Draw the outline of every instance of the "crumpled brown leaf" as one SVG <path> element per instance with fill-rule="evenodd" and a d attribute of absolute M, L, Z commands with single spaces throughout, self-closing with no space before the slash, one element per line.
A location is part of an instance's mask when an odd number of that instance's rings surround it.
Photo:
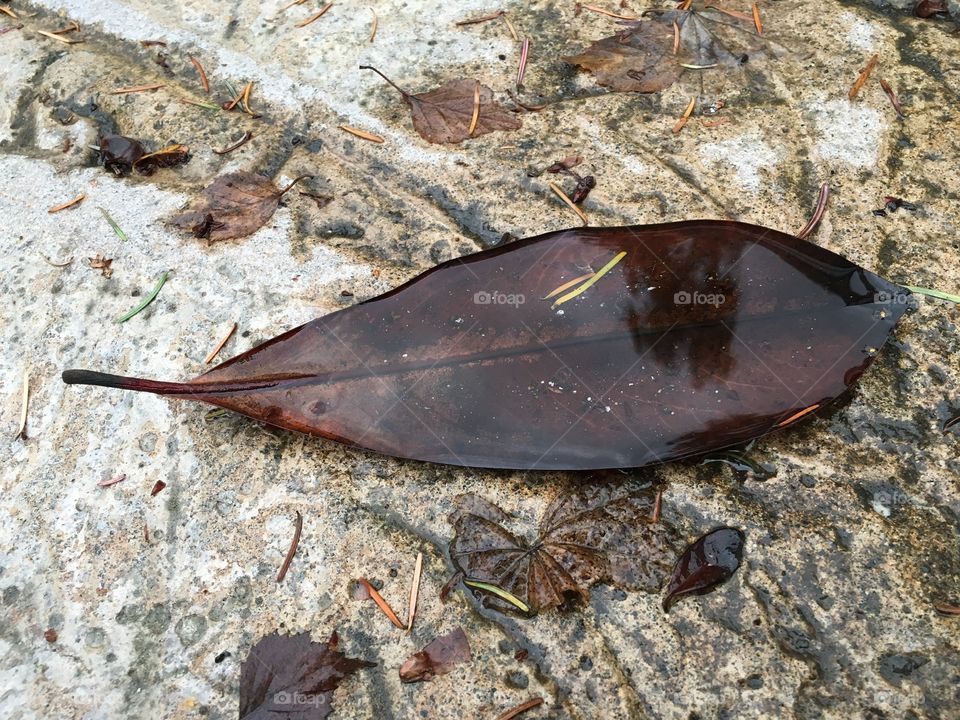
<path fill-rule="evenodd" d="M 376 69 L 368 66 L 361 66 L 361 69 L 370 69 L 376 72 L 401 93 L 411 110 L 414 127 L 425 140 L 434 143 L 458 143 L 464 140 L 496 131 L 520 129 L 522 122 L 518 115 L 507 110 L 494 101 L 492 89 L 472 79 L 461 79 L 448 81 L 436 89 L 423 93 L 411 94 L 396 85 Z M 478 94 L 479 98 L 479 109 L 475 126 L 471 130 Z"/>
<path fill-rule="evenodd" d="M 189 158 L 189 149 L 186 145 L 174 144 L 148 154 L 143 155 L 133 162 L 133 166 L 140 174 L 151 175 L 159 168 L 171 167 L 185 163 Z"/>
<path fill-rule="evenodd" d="M 100 270 L 103 277 L 109 279 L 112 275 L 113 271 L 112 266 L 113 258 L 108 258 L 97 253 L 94 257 L 88 259 L 88 265 L 90 268 Z"/>
<path fill-rule="evenodd" d="M 399 669 L 400 679 L 406 683 L 411 683 L 431 680 L 433 677 L 451 672 L 457 664 L 468 662 L 471 658 L 471 649 L 467 638 L 461 626 L 445 635 L 438 637 L 408 659 Z"/>
<path fill-rule="evenodd" d="M 710 10 L 649 11 L 641 21 L 631 24 L 618 34 L 598 40 L 579 54 L 566 57 L 566 61 L 592 71 L 598 84 L 623 92 L 654 92 L 665 89 L 678 80 L 688 65 L 701 68 L 718 67 L 738 67 L 758 53 L 766 53 L 766 46 L 771 45 L 750 32 L 753 24 Z M 679 31 L 679 43 L 675 54 L 675 22 Z"/>
<path fill-rule="evenodd" d="M 251 650 L 241 669 L 239 717 L 243 720 L 314 720 L 325 718 L 332 712 L 332 694 L 343 679 L 363 668 L 374 667 L 376 663 L 347 657 L 336 650 L 336 634 L 326 643 L 311 642 L 309 632 L 291 636 L 282 636 L 275 632 L 260 640 Z"/>
<path fill-rule="evenodd" d="M 595 477 L 575 489 L 556 498 L 544 513 L 536 541 L 528 543 L 502 526 L 511 519 L 499 508 L 475 495 L 462 495 L 450 520 L 457 532 L 450 546 L 451 558 L 458 569 L 469 578 L 496 585 L 522 600 L 535 612 L 557 607 L 569 599 L 589 600 L 589 586 L 602 582 L 609 582 L 633 590 L 656 591 L 672 567 L 678 541 L 676 532 L 668 525 L 653 520 L 656 493 L 647 482 L 599 480 Z M 509 603 L 491 596 L 488 604 L 501 610 L 513 609 Z"/>
<path fill-rule="evenodd" d="M 279 190 L 269 178 L 246 171 L 240 171 L 219 176 L 203 192 L 203 199 L 191 209 L 173 218 L 171 222 L 178 227 L 213 241 L 245 237 L 255 232 L 271 218 L 277 207 L 281 198 L 300 178 L 294 179 L 284 190 Z"/>

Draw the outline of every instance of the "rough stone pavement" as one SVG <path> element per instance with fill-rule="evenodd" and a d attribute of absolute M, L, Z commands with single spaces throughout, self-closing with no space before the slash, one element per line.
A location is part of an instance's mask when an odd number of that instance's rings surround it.
<path fill-rule="evenodd" d="M 168 379 L 189 378 L 232 321 L 240 325 L 223 358 L 314 317 L 383 292 L 437 262 L 498 243 L 505 232 L 524 237 L 577 223 L 530 168 L 580 153 L 599 184 L 583 206 L 595 225 L 644 223 L 700 217 L 737 218 L 790 231 L 804 225 L 821 182 L 829 179 L 834 199 L 814 240 L 895 281 L 956 292 L 959 288 L 960 40 L 953 20 L 915 20 L 907 2 L 763 2 L 765 34 L 791 51 L 778 61 L 751 63 L 732 75 L 688 76 L 662 94 L 607 94 L 560 58 L 617 29 L 612 20 L 564 2 L 372 2 L 380 27 L 370 43 L 371 6 L 338 2 L 313 25 L 292 27 L 319 7 L 250 0 L 44 0 L 8 3 L 24 28 L 0 35 L 0 252 L 0 428 L 0 714 L 10 718 L 231 717 L 237 712 L 239 665 L 256 639 L 278 627 L 323 638 L 336 628 L 346 652 L 380 664 L 344 682 L 333 699 L 339 717 L 491 717 L 535 695 L 546 699 L 529 717 L 827 717 L 947 718 L 960 713 L 960 620 L 936 614 L 935 602 L 960 602 L 960 496 L 957 434 L 942 434 L 941 424 L 960 410 L 957 307 L 921 297 L 850 399 L 812 421 L 758 443 L 754 456 L 779 470 L 768 482 L 739 481 L 727 467 L 684 462 L 646 473 L 665 484 L 664 515 L 691 539 L 721 523 L 745 529 L 745 567 L 721 590 L 661 613 L 658 596 L 599 586 L 585 607 L 526 620 L 498 615 L 458 590 L 444 603 L 437 594 L 450 573 L 448 515 L 458 494 L 475 491 L 517 516 L 517 527 L 531 532 L 542 509 L 574 476 L 474 471 L 398 461 L 260 426 L 240 418 L 205 419 L 205 408 L 153 397 L 62 385 L 60 370 L 78 366 Z M 523 116 L 523 129 L 441 147 L 417 137 L 402 98 L 359 64 L 374 64 L 415 92 L 455 77 L 476 77 L 503 95 L 515 76 L 518 48 L 501 21 L 458 27 L 456 21 L 502 9 L 532 42 L 525 97 L 548 108 Z M 310 172 L 310 191 L 333 197 L 325 208 L 291 192 L 267 226 L 248 239 L 207 246 L 163 222 L 220 172 L 251 169 L 282 181 Z M 187 142 L 194 158 L 180 169 L 118 180 L 99 168 L 90 145 L 109 128 L 154 143 Z M 402 686 L 395 671 L 410 652 L 461 624 L 475 649 L 473 662 L 427 684 Z M 351 599 L 352 578 L 367 575 L 402 609 L 417 551 L 426 555 L 418 622 L 411 636 L 393 630 L 372 604 Z M 201 59 L 218 96 L 252 79 L 260 121 L 179 102 L 206 99 L 187 56 Z M 698 113 L 679 135 L 669 131 L 693 94 L 704 104 L 724 99 L 727 123 L 711 128 Z M 174 272 L 155 303 L 127 324 L 113 324 L 168 268 Z M 275 583 L 298 509 L 304 516 L 303 539 L 284 584 Z M 78 21 L 85 43 L 65 45 L 36 33 Z M 874 76 L 852 103 L 846 92 L 871 54 L 880 56 Z M 15 439 L 25 369 L 31 380 L 27 440 Z M 887 194 L 911 200 L 919 209 L 873 216 Z M 898 90 L 906 116 L 899 120 L 876 81 L 883 76 Z M 336 128 L 343 122 L 381 135 L 382 146 L 355 139 Z M 111 279 L 86 266 L 97 252 L 114 259 Z M 231 155 L 214 155 L 249 128 L 256 139 Z M 116 87 L 165 82 L 157 92 L 109 95 Z M 130 238 L 122 243 L 96 208 L 105 207 Z M 47 209 L 83 192 L 82 205 L 51 216 Z M 118 472 L 128 479 L 105 490 L 96 484 Z M 163 51 L 172 76 L 154 61 Z"/>

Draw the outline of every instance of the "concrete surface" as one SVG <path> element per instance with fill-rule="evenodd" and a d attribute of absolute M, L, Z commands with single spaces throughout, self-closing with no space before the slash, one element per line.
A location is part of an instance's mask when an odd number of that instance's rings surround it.
<path fill-rule="evenodd" d="M 341 2 L 305 29 L 292 26 L 320 6 L 251 1 L 44 0 L 10 3 L 25 27 L 0 35 L 0 253 L 0 389 L 0 715 L 13 718 L 230 717 L 236 714 L 240 662 L 256 639 L 278 627 L 325 638 L 335 627 L 347 652 L 380 663 L 346 682 L 334 695 L 338 717 L 492 717 L 536 694 L 547 701 L 528 718 L 956 717 L 960 706 L 960 620 L 935 614 L 934 602 L 960 603 L 960 496 L 957 434 L 941 434 L 941 423 L 960 409 L 957 306 L 921 298 L 849 402 L 803 426 L 759 443 L 754 455 L 779 469 L 773 480 L 741 483 L 725 467 L 677 464 L 645 473 L 665 483 L 664 516 L 691 539 L 721 523 L 745 529 L 745 567 L 720 591 L 661 613 L 658 596 L 599 586 L 586 608 L 524 620 L 499 616 L 457 591 L 443 604 L 437 594 L 449 575 L 447 515 L 459 493 L 477 492 L 517 516 L 517 526 L 532 531 L 543 508 L 575 476 L 485 472 L 401 462 L 229 418 L 206 421 L 203 406 L 61 384 L 61 369 L 83 367 L 169 379 L 191 377 L 231 321 L 240 325 L 223 358 L 318 315 L 379 293 L 439 261 L 494 244 L 507 232 L 523 236 L 577 224 L 529 168 L 578 152 L 599 182 L 584 207 L 594 224 L 641 223 L 709 216 L 736 218 L 789 230 L 803 226 L 823 179 L 835 189 L 829 212 L 814 240 L 895 281 L 956 292 L 960 287 L 960 124 L 960 37 L 952 20 L 914 20 L 906 2 L 762 2 L 767 35 L 792 51 L 778 63 L 749 63 L 741 73 L 690 78 L 656 95 L 606 94 L 560 58 L 617 29 L 611 20 L 564 2 L 375 2 L 379 31 L 369 43 L 371 8 Z M 455 77 L 476 77 L 502 94 L 513 82 L 519 50 L 501 21 L 457 28 L 454 22 L 503 8 L 532 43 L 525 98 L 549 107 L 523 117 L 524 128 L 450 146 L 428 145 L 414 133 L 401 97 L 358 64 L 374 64 L 413 92 Z M 164 223 L 219 172 L 243 168 L 285 179 L 311 172 L 310 191 L 334 197 L 325 208 L 291 192 L 268 225 L 250 238 L 208 247 Z M 106 128 L 158 144 L 187 142 L 194 156 L 184 168 L 118 180 L 97 167 L 90 146 Z M 428 684 L 401 686 L 396 669 L 412 651 L 461 624 L 474 647 L 474 662 Z M 366 574 L 402 612 L 417 550 L 426 553 L 420 609 L 412 636 L 394 631 L 371 603 L 351 600 L 351 579 Z M 181 104 L 178 97 L 205 100 L 187 55 L 201 58 L 216 91 L 255 79 L 252 101 L 262 120 Z M 726 101 L 724 126 L 706 127 L 697 115 L 677 136 L 669 131 L 692 95 Z M 124 325 L 113 324 L 169 268 L 174 273 L 151 308 Z M 304 516 L 304 538 L 284 584 L 275 583 L 298 509 Z M 35 33 L 79 21 L 86 42 L 67 46 Z M 853 103 L 846 92 L 871 53 L 881 57 L 873 78 Z M 27 440 L 15 439 L 25 367 L 31 380 Z M 903 196 L 920 209 L 875 217 L 885 195 Z M 907 116 L 899 121 L 876 81 L 883 76 L 898 90 Z M 336 129 L 341 122 L 382 134 L 384 145 L 367 144 Z M 166 40 L 169 77 L 139 40 Z M 85 265 L 96 252 L 115 259 L 110 280 Z M 112 88 L 165 81 L 157 92 L 109 96 Z M 250 128 L 256 138 L 224 158 L 213 154 Z M 121 243 L 96 208 L 105 207 L 130 237 Z M 51 216 L 46 209 L 84 192 L 81 206 Z M 96 484 L 118 472 L 128 479 L 107 489 Z"/>

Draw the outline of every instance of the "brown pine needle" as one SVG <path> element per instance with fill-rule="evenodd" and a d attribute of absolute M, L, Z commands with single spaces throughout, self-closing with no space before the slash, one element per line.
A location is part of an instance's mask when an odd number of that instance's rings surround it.
<path fill-rule="evenodd" d="M 590 279 L 595 274 L 594 272 L 590 272 L 566 282 L 557 287 L 542 299 L 545 300 L 549 299 L 561 293 L 577 284 Z"/>
<path fill-rule="evenodd" d="M 385 139 L 378 135 L 343 124 L 340 124 L 338 128 L 359 138 L 372 142 L 380 144 L 384 143 Z"/>
<path fill-rule="evenodd" d="M 400 629 L 405 629 L 403 624 L 399 620 L 395 613 L 386 601 L 372 585 L 364 578 L 359 578 L 358 582 L 364 587 L 374 601 L 391 622 L 395 626 Z"/>
<path fill-rule="evenodd" d="M 194 100 L 187 98 L 179 98 L 179 102 L 196 106 L 210 110 L 218 110 L 222 109 L 221 107 L 213 104 Z"/>
<path fill-rule="evenodd" d="M 868 79 L 878 59 L 878 55 L 874 54 L 868 61 L 866 65 L 853 85 L 850 89 L 848 96 L 851 101 L 854 100 L 857 95 Z"/>
<path fill-rule="evenodd" d="M 548 182 L 548 184 L 551 189 L 567 206 L 577 214 L 583 223 L 583 225 L 588 225 L 589 220 L 585 212 L 574 203 L 559 186 L 552 182 Z"/>
<path fill-rule="evenodd" d="M 248 130 L 244 134 L 238 141 L 222 150 L 213 149 L 214 154 L 225 155 L 237 149 L 247 143 L 253 138 L 253 133 Z"/>
<path fill-rule="evenodd" d="M 38 33 L 52 39 L 57 40 L 63 43 L 68 44 L 75 44 L 83 42 L 83 40 L 66 38 L 60 35 L 47 31 L 41 30 L 37 30 Z"/>
<path fill-rule="evenodd" d="M 147 84 L 139 86 L 125 87 L 112 91 L 108 94 L 115 95 L 143 92 L 155 90 L 164 87 L 165 83 L 155 83 L 153 84 Z"/>
<path fill-rule="evenodd" d="M 508 14 L 506 12 L 502 12 L 502 17 L 514 41 L 519 41 L 519 36 L 515 28 L 509 18 Z"/>
<path fill-rule="evenodd" d="M 197 71 L 201 83 L 205 92 L 209 93 L 210 87 L 208 79 L 204 69 L 200 62 L 196 58 L 189 56 L 191 62 Z"/>
<path fill-rule="evenodd" d="M 721 13 L 737 19 L 749 22 L 753 22 L 754 20 L 753 16 L 748 14 L 724 8 L 714 5 L 706 5 L 705 8 L 714 10 Z"/>
<path fill-rule="evenodd" d="M 941 602 L 934 603 L 935 610 L 945 615 L 960 616 L 960 607 Z"/>
<path fill-rule="evenodd" d="M 880 81 L 881 86 L 895 110 L 898 116 L 902 118 L 904 116 L 900 102 L 896 94 L 890 84 L 885 79 L 881 78 Z"/>
<path fill-rule="evenodd" d="M 423 556 L 423 552 L 418 552 L 413 575 L 408 612 L 407 633 L 411 632 L 415 617 L 422 571 Z"/>
<path fill-rule="evenodd" d="M 591 277 L 573 290 L 558 298 L 551 306 L 552 309 L 580 295 L 595 284 L 606 274 L 616 266 L 627 254 L 624 250 L 616 255 Z"/>
<path fill-rule="evenodd" d="M 505 14 L 504 11 L 500 10 L 488 15 L 456 22 L 455 26 L 462 26 L 487 22 L 498 18 Z"/>
<path fill-rule="evenodd" d="M 520 60 L 519 62 L 516 83 L 518 93 L 522 87 L 523 81 L 525 75 L 529 52 L 529 47 L 530 43 L 529 38 L 524 38 L 522 43 Z"/>
<path fill-rule="evenodd" d="M 468 130 L 468 136 L 472 137 L 478 122 L 480 110 L 480 84 L 477 80 L 475 84 L 473 113 Z"/>
<path fill-rule="evenodd" d="M 50 32 L 54 34 L 61 35 L 66 33 L 75 32 L 79 32 L 81 28 L 79 24 L 75 21 L 70 21 L 70 23 L 66 26 Z"/>
<path fill-rule="evenodd" d="M 725 117 L 721 117 L 713 120 L 702 120 L 701 123 L 702 127 L 712 128 L 720 126 L 725 124 L 729 122 L 729 118 Z"/>
<path fill-rule="evenodd" d="M 658 490 L 655 500 L 654 507 L 652 513 L 652 523 L 658 523 L 661 517 L 662 503 L 662 490 Z"/>
<path fill-rule="evenodd" d="M 581 4 L 582 9 L 613 18 L 622 20 L 635 21 L 639 21 L 641 18 L 623 15 L 592 5 Z"/>
<path fill-rule="evenodd" d="M 296 510 L 295 532 L 290 546 L 286 556 L 277 576 L 277 584 L 283 581 L 297 549 L 299 543 L 302 530 L 302 516 L 300 512 Z"/>
<path fill-rule="evenodd" d="M 796 237 L 800 239 L 806 239 L 818 225 L 824 214 L 827 204 L 829 196 L 829 183 L 823 183 L 818 194 L 818 201 L 814 212 L 807 224 L 797 233 Z"/>
<path fill-rule="evenodd" d="M 30 394 L 29 385 L 30 382 L 29 369 L 25 367 L 23 375 L 22 402 L 21 411 L 17 433 L 14 437 L 24 441 L 27 440 L 26 429 Z"/>
<path fill-rule="evenodd" d="M 672 132 L 675 134 L 679 133 L 687 123 L 694 110 L 696 98 L 692 96 L 686 109 L 683 114 L 672 128 Z"/>
<path fill-rule="evenodd" d="M 295 24 L 295 27 L 300 28 L 311 24 L 324 15 L 332 6 L 334 2 L 330 2 L 315 14 L 300 22 Z"/>
<path fill-rule="evenodd" d="M 372 19 L 371 30 L 368 42 L 373 43 L 377 33 L 378 27 L 378 16 L 375 10 L 371 7 Z"/>
<path fill-rule="evenodd" d="M 241 104 L 245 112 L 251 115 L 255 115 L 250 108 L 249 101 L 250 94 L 252 90 L 253 85 L 253 81 L 249 81 L 246 85 L 241 95 Z"/>
<path fill-rule="evenodd" d="M 302 4 L 307 0 L 294 0 L 279 10 L 282 12 L 296 5 Z"/>
<path fill-rule="evenodd" d="M 246 85 L 233 99 L 226 103 L 222 106 L 224 110 L 230 111 L 234 109 L 241 100 L 246 90 Z M 234 88 L 230 88 L 231 90 Z"/>
<path fill-rule="evenodd" d="M 544 700 L 542 697 L 535 697 L 505 712 L 497 717 L 496 720 L 512 720 L 515 718 L 531 709 L 543 704 Z"/>
<path fill-rule="evenodd" d="M 673 54 L 676 55 L 678 54 L 680 43 L 680 28 L 676 20 L 673 20 L 674 41 L 673 50 Z"/>
<path fill-rule="evenodd" d="M 98 485 L 100 487 L 109 487 L 125 480 L 127 476 L 123 473 L 119 473 L 111 478 L 105 479 L 99 482 Z"/>
<path fill-rule="evenodd" d="M 237 324 L 235 321 L 231 327 L 212 351 L 208 354 L 204 360 L 204 364 L 209 364 L 219 353 L 237 329 Z"/>
<path fill-rule="evenodd" d="M 5 7 L 0 7 L 0 12 L 2 12 L 10 17 L 14 19 L 18 19 L 18 17 L 13 10 Z"/>
<path fill-rule="evenodd" d="M 757 3 L 753 3 L 752 8 L 752 12 L 754 24 L 756 28 L 758 35 L 763 35 L 763 26 L 758 5 Z"/>
<path fill-rule="evenodd" d="M 41 256 L 44 261 L 49 265 L 53 267 L 60 268 L 69 266 L 73 261 L 73 256 L 72 256 L 64 262 L 58 263 L 51 260 L 45 256 Z"/>
<path fill-rule="evenodd" d="M 75 205 L 81 202 L 85 199 L 85 194 L 81 193 L 80 195 L 66 202 L 48 209 L 48 213 L 53 214 L 59 212 Z"/>
<path fill-rule="evenodd" d="M 790 424 L 796 421 L 819 408 L 821 404 L 817 403 L 795 413 L 777 424 L 776 427 L 780 428 Z"/>

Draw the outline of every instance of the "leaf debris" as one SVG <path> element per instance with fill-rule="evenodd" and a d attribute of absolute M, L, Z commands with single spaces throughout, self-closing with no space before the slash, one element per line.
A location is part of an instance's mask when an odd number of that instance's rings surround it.
<path fill-rule="evenodd" d="M 150 493 L 150 497 L 156 496 L 160 492 L 166 487 L 166 483 L 161 480 L 157 480 L 152 489 Z"/>
<path fill-rule="evenodd" d="M 610 17 L 615 19 L 633 21 L 640 21 L 641 18 L 633 16 L 628 16 L 616 13 L 597 6 L 585 4 L 580 4 L 581 8 L 595 13 Z"/>
<path fill-rule="evenodd" d="M 512 720 L 522 714 L 533 708 L 543 704 L 544 700 L 543 698 L 538 696 L 516 706 L 506 711 L 497 717 L 496 720 Z"/>
<path fill-rule="evenodd" d="M 619 263 L 626 255 L 626 251 L 621 251 L 616 255 L 581 285 L 559 298 L 552 304 L 551 308 L 555 308 L 560 305 L 578 296 L 594 285 L 597 281 Z"/>
<path fill-rule="evenodd" d="M 373 600 L 394 626 L 400 629 L 405 629 L 405 627 L 400 621 L 396 614 L 387 602 L 373 586 L 369 582 L 366 578 L 360 577 L 358 582 L 366 591 Z"/>
<path fill-rule="evenodd" d="M 942 602 L 938 602 L 934 604 L 935 610 L 941 614 L 955 616 L 960 616 L 960 606 L 953 605 Z"/>
<path fill-rule="evenodd" d="M 61 42 L 67 44 L 77 44 L 85 41 L 82 39 L 73 39 L 67 38 L 53 32 L 41 30 L 37 30 L 36 32 L 44 36 Z"/>
<path fill-rule="evenodd" d="M 497 585 L 477 580 L 469 579 L 465 579 L 464 584 L 471 588 L 481 590 L 492 594 L 506 601 L 524 613 L 530 613 L 530 607 L 524 602 L 507 590 Z"/>
<path fill-rule="evenodd" d="M 403 663 L 399 670 L 399 675 L 402 682 L 408 683 L 428 681 L 436 676 L 449 673 L 460 663 L 468 662 L 471 658 L 471 648 L 462 627 L 457 627 L 452 631 L 435 639 Z"/>
<path fill-rule="evenodd" d="M 169 276 L 170 271 L 164 271 L 161 275 L 152 291 L 134 308 L 123 315 L 116 320 L 116 324 L 122 324 L 136 315 L 146 308 L 156 298 Z"/>
<path fill-rule="evenodd" d="M 253 138 L 253 133 L 248 129 L 238 141 L 222 150 L 213 149 L 214 154 L 225 155 L 241 147 Z"/>
<path fill-rule="evenodd" d="M 295 24 L 295 27 L 300 28 L 307 26 L 311 24 L 321 17 L 332 8 L 334 2 L 330 2 L 322 8 L 318 12 L 302 21 Z"/>
<path fill-rule="evenodd" d="M 113 259 L 105 257 L 98 253 L 93 257 L 88 259 L 88 265 L 90 268 L 100 270 L 103 277 L 109 279 L 113 273 L 112 265 Z"/>
<path fill-rule="evenodd" d="M 671 606 L 679 597 L 690 594 L 703 594 L 729 579 L 738 568 L 741 562 L 745 538 L 743 533 L 736 528 L 721 527 L 706 534 L 690 545 L 676 562 L 662 604 L 664 611 L 668 611 Z"/>
<path fill-rule="evenodd" d="M 675 134 L 679 133 L 687 123 L 694 110 L 696 101 L 696 97 L 691 97 L 688 105 L 684 112 L 673 127 L 671 131 Z"/>
<path fill-rule="evenodd" d="M 866 65 L 850 89 L 848 95 L 850 101 L 854 100 L 864 85 L 866 83 L 876 64 L 878 59 L 878 54 L 874 54 L 868 61 Z"/>
<path fill-rule="evenodd" d="M 378 16 L 374 8 L 370 8 L 372 14 L 371 29 L 370 35 L 368 41 L 369 43 L 373 43 L 377 33 L 378 27 Z"/>
<path fill-rule="evenodd" d="M 525 37 L 522 42 L 521 53 L 518 68 L 516 83 L 517 93 L 521 92 L 523 85 L 523 80 L 525 75 L 529 52 L 530 43 L 529 38 Z"/>
<path fill-rule="evenodd" d="M 806 239 L 816 228 L 820 222 L 825 212 L 829 198 L 830 190 L 829 183 L 824 182 L 821 186 L 818 195 L 817 204 L 813 214 L 807 224 L 795 235 L 800 239 Z"/>
<path fill-rule="evenodd" d="M 229 330 L 222 338 L 219 342 L 204 359 L 204 363 L 208 364 L 212 362 L 235 332 L 237 328 L 237 323 L 233 322 Z"/>
<path fill-rule="evenodd" d="M 384 143 L 385 140 L 382 136 L 343 124 L 339 124 L 338 128 L 361 139 L 380 144 Z"/>
<path fill-rule="evenodd" d="M 98 487 L 105 488 L 119 483 L 125 480 L 127 476 L 123 473 L 119 473 L 110 478 L 102 480 L 98 483 Z"/>
<path fill-rule="evenodd" d="M 752 5 L 752 15 L 754 24 L 757 31 L 758 35 L 763 35 L 763 26 L 758 5 L 755 1 Z"/>
<path fill-rule="evenodd" d="M 301 535 L 303 521 L 302 514 L 298 511 L 296 511 L 295 529 L 293 537 L 289 548 L 282 565 L 280 568 L 276 579 L 277 583 L 281 583 L 284 579 L 298 547 Z"/>
<path fill-rule="evenodd" d="M 86 197 L 83 192 L 73 199 L 48 209 L 48 214 L 53 214 L 74 206 L 82 202 Z"/>
<path fill-rule="evenodd" d="M 210 93 L 210 86 L 208 78 L 202 65 L 199 60 L 192 56 L 188 58 L 195 68 L 205 92 Z"/>
<path fill-rule="evenodd" d="M 896 112 L 898 116 L 903 119 L 904 115 L 901 104 L 898 97 L 888 81 L 883 78 L 880 78 L 880 84 Z"/>
<path fill-rule="evenodd" d="M 589 219 L 585 212 L 574 203 L 558 185 L 551 181 L 547 184 L 553 192 L 572 210 L 579 216 L 584 226 L 589 225 Z"/>
<path fill-rule="evenodd" d="M 116 95 L 136 93 L 155 90 L 164 87 L 166 83 L 155 83 L 151 84 L 146 84 L 138 86 L 124 87 L 119 88 L 110 92 L 109 95 Z"/>

